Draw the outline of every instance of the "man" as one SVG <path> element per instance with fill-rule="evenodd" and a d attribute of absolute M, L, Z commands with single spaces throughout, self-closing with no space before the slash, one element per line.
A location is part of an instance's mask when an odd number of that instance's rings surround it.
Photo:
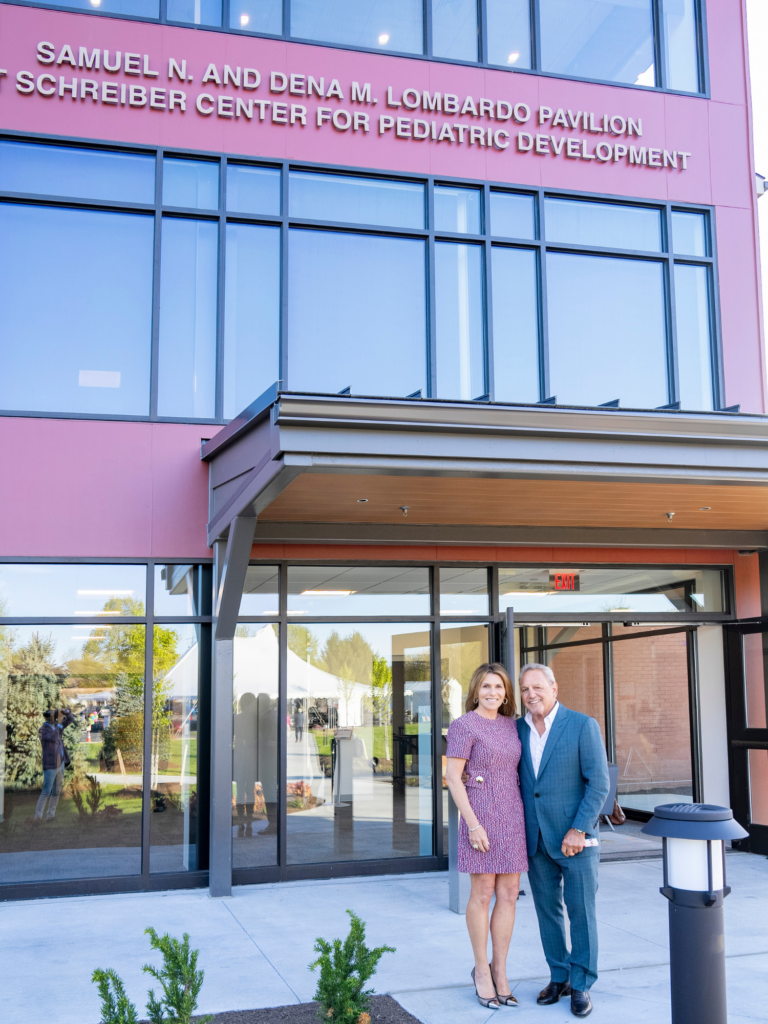
<path fill-rule="evenodd" d="M 586 1018 L 593 1009 L 588 991 L 597 977 L 597 932 L 595 902 L 598 881 L 599 845 L 584 845 L 597 829 L 599 815 L 610 789 L 605 749 L 596 720 L 566 708 L 557 701 L 558 686 L 550 667 L 540 664 L 526 664 L 520 672 L 520 695 L 528 714 L 517 723 L 523 749 L 519 769 L 525 814 L 530 883 L 544 949 L 552 979 L 537 997 L 539 1005 L 549 1005 L 570 994 L 572 1014 Z M 571 953 L 567 951 L 564 905 L 570 921 Z"/>
<path fill-rule="evenodd" d="M 43 787 L 36 806 L 35 822 L 42 822 L 46 803 L 48 803 L 47 820 L 54 819 L 57 806 L 63 787 L 64 770 L 71 762 L 63 742 L 63 730 L 77 721 L 74 716 L 68 709 L 61 709 L 61 721 L 57 723 L 57 713 L 53 708 L 43 711 L 44 722 L 38 731 L 42 749 Z"/>

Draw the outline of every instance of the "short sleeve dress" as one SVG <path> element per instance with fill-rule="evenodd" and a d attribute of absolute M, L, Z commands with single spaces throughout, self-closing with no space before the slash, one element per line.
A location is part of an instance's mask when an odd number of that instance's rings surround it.
<path fill-rule="evenodd" d="M 469 775 L 466 787 L 470 805 L 489 838 L 490 849 L 487 853 L 473 849 L 466 821 L 460 820 L 458 851 L 458 871 L 466 873 L 513 873 L 528 870 L 524 816 L 518 773 L 521 748 L 516 722 L 513 718 L 499 715 L 494 719 L 488 719 L 472 711 L 451 722 L 447 737 L 447 756 L 466 759 L 466 770 Z"/>

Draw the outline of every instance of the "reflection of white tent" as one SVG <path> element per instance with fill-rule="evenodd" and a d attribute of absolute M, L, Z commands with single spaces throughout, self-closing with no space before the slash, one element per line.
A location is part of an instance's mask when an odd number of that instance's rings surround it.
<path fill-rule="evenodd" d="M 164 678 L 163 683 L 171 685 L 171 689 L 166 691 L 169 698 L 197 697 L 198 689 L 199 655 L 199 645 L 195 642 L 182 656 Z"/>
<path fill-rule="evenodd" d="M 338 726 L 363 725 L 363 699 L 371 693 L 370 687 L 357 682 L 347 682 L 305 661 L 289 649 L 287 657 L 288 691 L 289 701 L 301 699 L 310 704 L 318 698 L 325 698 L 338 704 Z M 266 693 L 273 698 L 277 697 L 279 649 L 277 637 L 272 625 L 265 625 L 252 637 L 234 637 L 234 695 L 237 700 L 244 693 Z"/>

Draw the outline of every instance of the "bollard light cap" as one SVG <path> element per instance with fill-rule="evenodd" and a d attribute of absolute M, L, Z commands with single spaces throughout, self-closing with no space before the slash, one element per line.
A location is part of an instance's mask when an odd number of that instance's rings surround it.
<path fill-rule="evenodd" d="M 732 810 L 718 805 L 685 803 L 658 805 L 654 810 L 654 815 L 641 830 L 646 834 L 668 838 L 676 838 L 694 840 L 733 840 L 745 838 L 749 834 L 733 818 Z"/>

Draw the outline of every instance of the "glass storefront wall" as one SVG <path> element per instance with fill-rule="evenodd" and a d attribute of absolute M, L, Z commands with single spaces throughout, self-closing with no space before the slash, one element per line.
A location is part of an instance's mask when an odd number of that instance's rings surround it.
<path fill-rule="evenodd" d="M 201 26 L 226 27 L 231 31 L 277 36 L 383 52 L 425 55 L 469 63 L 482 62 L 511 69 L 539 70 L 571 77 L 697 93 L 702 87 L 700 41 L 702 16 L 698 0 L 660 0 L 657 14 L 653 0 L 636 0 L 619 2 L 582 0 L 502 0 L 402 0 L 168 0 L 162 16 L 160 0 L 46 0 L 48 6 Z M 660 66 L 656 66 L 656 51 L 664 55 Z"/>
<path fill-rule="evenodd" d="M 683 408 L 707 411 L 722 407 L 715 309 L 715 264 L 708 211 L 553 195 L 547 191 L 314 171 L 274 164 L 164 155 L 45 145 L 0 139 L 0 223 L 11 243 L 0 257 L 0 410 L 219 421 L 232 419 L 277 380 L 288 390 L 378 396 L 535 403 L 555 399 L 559 405 L 596 406 L 618 401 L 623 408 L 658 409 L 679 401 Z M 95 298 L 70 253 L 100 248 L 117 244 L 119 268 Z M 22 268 L 39 263 L 46 251 L 47 303 L 37 303 Z M 608 296 L 586 321 L 570 316 L 585 293 Z M 157 380 L 151 373 L 153 330 L 157 333 Z M 89 210 L 66 205 L 71 196 L 94 202 Z M 23 205 L 13 200 L 22 187 L 30 197 Z M 366 323 L 366 344 L 360 345 L 360 323 Z"/>
<path fill-rule="evenodd" d="M 198 808 L 201 795 L 207 808 L 207 721 L 203 715 L 201 743 L 201 682 L 207 698 L 210 658 L 211 567 L 173 564 L 148 566 L 121 564 L 1 564 L 0 569 L 0 885 L 114 878 L 116 886 L 144 887 L 152 874 L 180 875 L 207 865 L 207 827 L 200 829 Z M 186 617 L 187 623 L 167 622 L 169 616 Z"/>
<path fill-rule="evenodd" d="M 232 838 L 235 881 L 257 880 L 265 872 L 335 865 L 446 856 L 445 738 L 450 721 L 463 714 L 469 680 L 478 663 L 505 657 L 504 619 L 509 606 L 517 616 L 514 672 L 526 661 L 544 661 L 556 672 L 564 704 L 597 718 L 610 756 L 620 765 L 619 800 L 643 813 L 661 799 L 692 800 L 695 791 L 689 699 L 695 688 L 689 645 L 695 642 L 695 626 L 676 625 L 681 619 L 728 615 L 726 573 L 721 568 L 582 568 L 396 565 L 249 565 L 234 643 Z M 178 879 L 207 867 L 212 575 L 210 565 L 156 563 L 151 565 L 0 564 L 0 885 L 101 878 L 131 879 L 141 888 L 156 874 Z M 750 669 L 750 722 L 764 726 L 764 687 Z M 580 621 L 530 626 L 545 609 Z M 758 754 L 751 771 L 759 804 L 761 761 Z M 627 612 L 644 616 L 643 624 L 625 624 Z M 761 636 L 752 661 L 762 671 Z"/>

